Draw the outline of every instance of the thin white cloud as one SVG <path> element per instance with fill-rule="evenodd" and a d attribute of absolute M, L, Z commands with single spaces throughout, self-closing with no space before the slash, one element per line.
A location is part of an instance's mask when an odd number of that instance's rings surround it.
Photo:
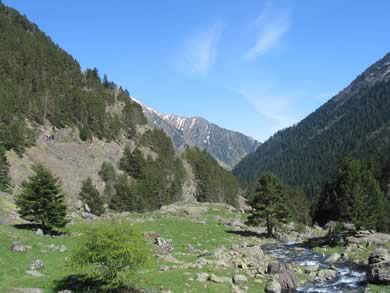
<path fill-rule="evenodd" d="M 251 61 L 257 58 L 266 54 L 276 47 L 280 43 L 282 38 L 288 31 L 290 27 L 290 13 L 289 9 L 276 9 L 270 5 L 271 2 L 267 2 L 266 6 L 262 12 L 251 26 L 257 31 L 257 37 L 253 46 L 244 54 L 244 58 L 249 61 Z"/>
<path fill-rule="evenodd" d="M 196 75 L 206 76 L 216 61 L 217 55 L 218 45 L 223 29 L 222 23 L 218 22 L 213 24 L 203 31 L 199 31 L 193 34 L 189 38 L 180 49 L 178 64 L 179 70 Z"/>
<path fill-rule="evenodd" d="M 247 102 L 253 106 L 257 113 L 258 113 L 267 121 L 267 125 L 261 126 L 263 132 L 260 136 L 266 139 L 277 131 L 293 125 L 298 122 L 302 118 L 302 114 L 295 111 L 293 103 L 296 99 L 290 96 L 276 95 L 270 91 L 262 91 L 254 90 L 250 91 L 241 89 L 240 94 Z"/>

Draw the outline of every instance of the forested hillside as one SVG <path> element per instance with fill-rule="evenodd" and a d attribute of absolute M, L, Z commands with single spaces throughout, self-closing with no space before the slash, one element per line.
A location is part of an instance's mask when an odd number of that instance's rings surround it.
<path fill-rule="evenodd" d="M 96 215 L 104 212 L 103 204 L 116 211 L 140 211 L 153 210 L 180 199 L 185 172 L 170 140 L 162 130 L 155 130 L 148 126 L 140 106 L 131 100 L 128 92 L 109 80 L 105 74 L 102 79 L 96 68 L 82 71 L 78 62 L 56 44 L 37 27 L 16 11 L 0 3 L 0 185 L 0 190 L 11 190 L 31 173 L 29 166 L 37 163 L 45 165 L 58 176 L 70 203 L 80 198 Z M 62 128 L 73 129 L 66 140 L 54 136 Z M 5 151 L 14 150 L 20 155 L 9 164 Z M 95 185 L 104 186 L 104 191 L 100 193 Z M 42 132 L 49 137 L 41 141 Z M 142 131 L 136 130 L 139 125 L 144 125 Z M 79 138 L 74 138 L 73 133 L 78 133 Z M 11 178 L 11 168 L 13 175 L 21 178 Z M 80 140 L 88 143 L 83 145 Z"/>
<path fill-rule="evenodd" d="M 359 158 L 367 158 L 374 154 L 386 152 L 389 141 L 390 119 L 390 53 L 371 66 L 345 89 L 313 113 L 296 125 L 278 132 L 258 148 L 256 152 L 249 155 L 238 164 L 234 170 L 234 174 L 242 178 L 254 178 L 256 174 L 266 171 L 273 171 L 289 184 L 302 186 L 312 197 L 318 194 L 323 184 L 335 174 L 337 164 L 343 157 L 349 153 Z"/>
<path fill-rule="evenodd" d="M 100 139 L 114 140 L 123 133 L 128 137 L 134 136 L 135 126 L 146 122 L 139 105 L 130 101 L 128 92 L 108 80 L 105 75 L 102 81 L 97 69 L 88 69 L 83 72 L 75 59 L 55 44 L 34 24 L 30 22 L 16 11 L 0 3 L 0 105 L 0 144 L 7 149 L 15 149 L 19 151 L 34 142 L 31 131 L 27 131 L 26 119 L 33 124 L 41 124 L 49 123 L 54 127 L 76 126 L 80 131 L 81 139 L 86 140 L 94 136 Z M 109 108 L 115 104 L 120 105 L 115 112 Z"/>

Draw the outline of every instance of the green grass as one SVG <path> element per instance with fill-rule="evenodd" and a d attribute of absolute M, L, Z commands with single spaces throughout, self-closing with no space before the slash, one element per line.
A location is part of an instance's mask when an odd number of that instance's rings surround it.
<path fill-rule="evenodd" d="M 33 231 L 23 230 L 7 225 L 0 225 L 0 293 L 9 288 L 18 287 L 33 288 L 42 288 L 47 292 L 55 292 L 56 285 L 67 276 L 72 275 L 71 269 L 66 266 L 66 260 L 77 241 L 77 236 L 50 237 L 46 236 L 37 236 Z M 179 260 L 187 262 L 195 261 L 198 257 L 198 253 L 189 251 L 188 247 L 189 243 L 198 251 L 209 250 L 223 246 L 228 247 L 235 242 L 239 242 L 243 240 L 240 236 L 226 232 L 224 226 L 219 224 L 215 219 L 217 215 L 227 218 L 243 217 L 228 211 L 221 206 L 211 207 L 208 213 L 198 218 L 206 223 L 200 223 L 195 219 L 187 217 L 162 216 L 157 213 L 137 214 L 132 214 L 126 217 L 130 224 L 142 233 L 149 231 L 159 232 L 162 237 L 172 240 L 174 248 L 171 254 Z M 141 273 L 136 285 L 138 288 L 169 289 L 176 293 L 189 292 L 231 292 L 231 286 L 226 284 L 217 284 L 210 282 L 201 283 L 195 280 L 198 272 L 207 272 L 222 276 L 233 276 L 235 272 L 231 269 L 217 269 L 206 266 L 202 269 L 175 269 L 168 271 L 160 272 L 160 267 L 164 262 L 156 260 L 148 269 Z M 40 278 L 30 276 L 25 273 L 32 261 L 38 259 L 42 260 L 46 267 L 40 271 L 46 275 Z M 13 241 L 19 241 L 23 244 L 33 247 L 26 252 L 20 253 L 11 252 L 9 248 Z M 253 279 L 248 278 L 249 292 L 263 292 L 266 279 L 261 284 L 255 283 Z M 68 227 L 71 236 L 76 232 L 82 232 L 88 226 L 88 222 L 82 222 Z M 53 251 L 48 247 L 52 244 L 57 246 L 64 245 L 69 249 L 64 252 Z M 252 238 L 248 237 L 245 241 L 250 242 Z M 136 221 L 143 218 L 143 222 Z"/>

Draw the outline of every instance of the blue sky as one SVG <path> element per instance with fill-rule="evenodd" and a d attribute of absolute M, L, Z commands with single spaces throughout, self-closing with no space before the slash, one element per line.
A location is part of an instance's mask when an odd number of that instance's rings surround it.
<path fill-rule="evenodd" d="M 77 1 L 73 0 L 6 0 L 2 2 L 24 13 L 55 41 L 78 60 L 83 68 L 97 67 L 102 76 L 105 72 L 110 79 L 128 89 L 133 96 L 161 112 L 190 116 L 201 116 L 225 128 L 240 131 L 262 141 L 278 130 L 296 123 L 321 105 L 344 87 L 368 66 L 390 51 L 390 1 L 384 0 L 369 1 L 343 0 L 314 1 L 310 0 L 289 1 L 233 0 L 198 0 L 194 1 L 172 0 L 112 0 L 108 1 L 92 0 Z"/>

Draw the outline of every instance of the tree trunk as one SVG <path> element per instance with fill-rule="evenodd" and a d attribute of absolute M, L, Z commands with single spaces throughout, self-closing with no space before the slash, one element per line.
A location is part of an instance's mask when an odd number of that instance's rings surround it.
<path fill-rule="evenodd" d="M 273 235 L 273 226 L 269 215 L 267 215 L 266 223 L 267 225 L 267 233 L 268 237 L 272 237 Z"/>

